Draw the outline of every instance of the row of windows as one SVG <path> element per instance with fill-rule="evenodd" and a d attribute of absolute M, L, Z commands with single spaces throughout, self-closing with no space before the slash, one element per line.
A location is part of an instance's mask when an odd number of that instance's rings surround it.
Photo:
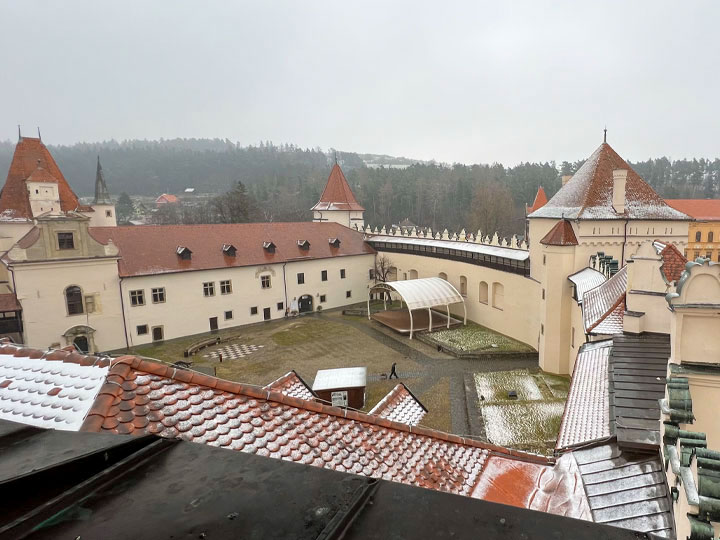
<path fill-rule="evenodd" d="M 701 252 L 699 250 L 695 250 L 693 253 L 693 260 L 696 259 L 701 256 Z M 704 256 L 706 258 L 710 260 L 712 260 L 712 251 L 707 251 Z M 719 250 L 717 258 L 718 262 L 720 262 L 720 252 Z M 685 255 L 687 259 L 689 253 L 688 250 L 685 250 Z"/>
<path fill-rule="evenodd" d="M 297 273 L 297 282 L 300 286 L 305 283 L 305 273 Z M 321 270 L 321 281 L 328 281 L 328 270 Z M 346 279 L 346 273 L 345 269 L 340 269 L 340 279 Z"/>
<path fill-rule="evenodd" d="M 707 242 L 710 243 L 714 241 L 714 232 L 710 230 L 707 234 Z M 696 231 L 695 236 L 695 241 L 698 242 L 702 242 L 702 235 L 701 231 Z"/>
<path fill-rule="evenodd" d="M 129 292 L 130 298 L 130 302 L 132 306 L 140 306 L 145 305 L 145 292 L 143 288 L 139 290 L 132 290 Z M 166 295 L 164 286 L 159 288 L 152 288 L 151 293 L 152 303 L 164 303 L 166 300 Z"/>

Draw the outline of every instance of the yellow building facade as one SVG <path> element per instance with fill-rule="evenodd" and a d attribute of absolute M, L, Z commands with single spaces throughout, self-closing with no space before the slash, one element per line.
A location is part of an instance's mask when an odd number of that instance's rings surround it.
<path fill-rule="evenodd" d="M 696 221 L 690 222 L 687 247 L 684 254 L 690 261 L 700 257 L 704 257 L 716 262 L 720 262 L 720 199 L 667 199 L 667 203 L 674 208 L 692 217 Z"/>

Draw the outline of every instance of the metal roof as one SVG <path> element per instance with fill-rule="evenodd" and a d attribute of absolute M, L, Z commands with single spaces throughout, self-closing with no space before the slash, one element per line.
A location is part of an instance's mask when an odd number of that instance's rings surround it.
<path fill-rule="evenodd" d="M 411 245 L 420 245 L 432 247 L 458 250 L 521 261 L 526 261 L 529 257 L 529 251 L 520 249 L 482 244 L 464 241 L 440 240 L 429 238 L 423 238 L 399 236 L 379 235 L 374 235 L 366 239 L 370 242 L 381 242 Z"/>
<path fill-rule="evenodd" d="M 411 310 L 417 309 L 430 308 L 438 306 L 445 306 L 456 303 L 463 303 L 464 299 L 451 283 L 441 278 L 435 277 L 409 280 L 395 281 L 378 284 L 374 288 L 389 288 L 397 292 Z"/>
<path fill-rule="evenodd" d="M 569 276 L 568 279 L 575 285 L 576 293 L 576 299 L 579 305 L 582 303 L 584 294 L 607 281 L 606 275 L 590 267 L 587 267 Z"/>
<path fill-rule="evenodd" d="M 365 387 L 367 378 L 367 367 L 351 367 L 349 368 L 343 368 L 318 370 L 312 388 L 314 392 L 331 389 L 346 388 Z"/>

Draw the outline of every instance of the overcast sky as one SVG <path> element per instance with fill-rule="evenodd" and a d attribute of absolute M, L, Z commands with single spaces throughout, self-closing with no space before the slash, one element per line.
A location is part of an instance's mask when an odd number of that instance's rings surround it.
<path fill-rule="evenodd" d="M 609 1 L 581 2 L 501 1 L 329 1 L 182 2 L 178 1 L 129 2 L 0 0 L 0 140 L 15 140 L 18 122 L 29 135 L 40 125 L 46 144 L 133 138 L 222 137 L 248 145 L 262 140 L 454 162 L 505 162 L 584 159 L 602 141 L 602 128 L 608 124 L 608 140 L 624 158 L 720 156 L 720 69 L 720 1 Z"/>

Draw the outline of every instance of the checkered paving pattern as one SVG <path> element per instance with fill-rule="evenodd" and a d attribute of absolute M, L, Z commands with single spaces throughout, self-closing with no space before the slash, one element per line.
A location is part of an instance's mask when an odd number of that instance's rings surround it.
<path fill-rule="evenodd" d="M 246 356 L 258 350 L 264 346 L 261 345 L 235 344 L 231 344 L 220 348 L 202 356 L 205 358 L 219 359 L 219 353 L 223 354 L 223 360 L 235 360 Z"/>

